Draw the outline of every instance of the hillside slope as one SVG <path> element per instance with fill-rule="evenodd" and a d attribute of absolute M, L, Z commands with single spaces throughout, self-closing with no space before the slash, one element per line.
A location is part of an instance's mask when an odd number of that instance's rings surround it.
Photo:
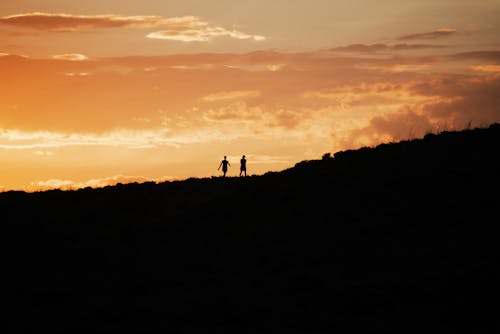
<path fill-rule="evenodd" d="M 405 333 L 432 330 L 451 332 L 465 329 L 493 333 L 497 314 L 487 303 L 496 301 L 492 292 L 498 277 L 498 237 L 500 124 L 494 124 L 486 128 L 429 134 L 425 138 L 336 153 L 333 158 L 301 162 L 285 171 L 244 178 L 189 179 L 184 181 L 121 185 L 106 188 L 34 193 L 10 192 L 0 194 L 0 206 L 7 253 L 4 269 L 10 333 L 43 332 L 59 333 L 78 332 L 108 333 L 127 330 L 139 333 L 210 331 L 233 333 L 286 332 L 290 333 L 365 332 Z"/>

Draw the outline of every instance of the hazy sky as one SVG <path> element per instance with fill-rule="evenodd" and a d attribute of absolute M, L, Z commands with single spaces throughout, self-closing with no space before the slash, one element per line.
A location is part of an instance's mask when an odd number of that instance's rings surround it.
<path fill-rule="evenodd" d="M 144 0 L 140 1 L 104 0 L 1 0 L 0 5 L 0 190 L 20 189 L 33 190 L 60 187 L 100 186 L 120 182 L 208 177 L 221 174 L 216 168 L 225 154 L 230 160 L 229 176 L 237 176 L 240 156 L 246 154 L 249 175 L 285 169 L 304 159 L 318 159 L 324 153 L 419 137 L 428 132 L 489 125 L 500 120 L 500 0 L 367 1 L 305 0 L 248 1 L 232 0 Z"/>

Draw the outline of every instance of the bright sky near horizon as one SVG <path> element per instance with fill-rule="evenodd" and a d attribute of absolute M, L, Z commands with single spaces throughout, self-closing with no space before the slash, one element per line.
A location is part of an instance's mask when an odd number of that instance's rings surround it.
<path fill-rule="evenodd" d="M 0 5 L 0 191 L 104 186 L 108 184 L 217 176 L 220 161 L 226 154 L 231 164 L 228 175 L 237 177 L 240 156 L 246 155 L 249 175 L 285 169 L 302 160 L 321 158 L 322 154 L 418 137 L 431 132 L 489 125 L 500 120 L 500 0 L 389 0 L 383 1 L 357 0 L 181 0 L 85 0 L 1 0 Z"/>

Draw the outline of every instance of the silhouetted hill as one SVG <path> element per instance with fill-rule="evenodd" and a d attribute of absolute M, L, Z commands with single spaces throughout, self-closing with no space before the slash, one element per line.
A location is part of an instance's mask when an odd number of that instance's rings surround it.
<path fill-rule="evenodd" d="M 466 330 L 483 333 L 493 332 L 497 323 L 495 290 L 498 279 L 498 238 L 500 123 L 489 127 L 427 135 L 423 138 L 335 153 L 334 157 L 301 162 L 287 170 L 243 178 L 206 178 L 160 183 L 132 184 L 74 191 L 50 191 L 37 193 L 9 192 L 0 194 L 3 233 L 6 247 L 4 267 L 8 333 L 110 333 L 128 331 L 139 333 L 185 333 L 189 332 L 248 333 L 410 333 L 434 331 L 449 333 Z"/>

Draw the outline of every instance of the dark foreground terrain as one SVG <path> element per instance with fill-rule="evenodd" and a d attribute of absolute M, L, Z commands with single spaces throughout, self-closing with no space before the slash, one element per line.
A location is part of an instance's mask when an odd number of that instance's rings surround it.
<path fill-rule="evenodd" d="M 454 332 L 493 333 L 498 329 L 498 277 L 500 124 L 494 124 L 489 127 L 427 135 L 419 139 L 336 153 L 334 157 L 298 163 L 295 167 L 281 172 L 243 178 L 190 179 L 176 182 L 135 184 L 75 191 L 52 191 L 36 193 L 10 192 L 0 194 L 1 226 L 5 248 L 2 266 L 4 315 L 10 333 L 111 333 L 120 332 L 149 333 L 403 333 Z"/>

